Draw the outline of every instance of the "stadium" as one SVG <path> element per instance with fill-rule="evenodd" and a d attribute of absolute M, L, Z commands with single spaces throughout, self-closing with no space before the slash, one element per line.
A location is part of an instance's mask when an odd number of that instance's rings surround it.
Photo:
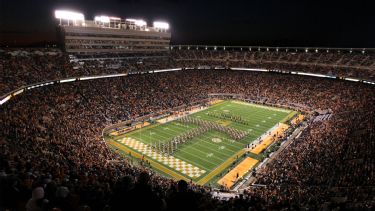
<path fill-rule="evenodd" d="M 1 165 L 0 210 L 300 210 L 373 210 L 375 202 L 375 48 L 291 47 L 171 44 L 173 25 L 156 19 L 150 26 L 144 19 L 118 17 L 101 14 L 89 19 L 81 12 L 56 9 L 53 13 L 58 35 L 57 46 L 27 48 L 5 46 L 0 48 L 0 61 Z"/>

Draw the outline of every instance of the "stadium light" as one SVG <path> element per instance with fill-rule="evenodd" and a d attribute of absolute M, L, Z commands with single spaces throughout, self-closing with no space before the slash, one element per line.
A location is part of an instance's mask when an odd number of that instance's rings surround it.
<path fill-rule="evenodd" d="M 142 27 L 143 26 L 147 26 L 147 22 L 144 22 L 146 21 L 139 19 L 141 20 L 136 20 L 135 23 L 135 25 Z"/>
<path fill-rule="evenodd" d="M 156 28 L 168 30 L 169 28 L 169 24 L 166 22 L 155 21 L 154 23 L 153 21 L 153 27 Z"/>
<path fill-rule="evenodd" d="M 146 26 L 147 26 L 147 22 L 141 19 L 138 19 L 129 18 L 125 19 L 126 21 L 134 23 L 136 26 L 141 26 L 139 27 Z"/>
<path fill-rule="evenodd" d="M 65 20 L 82 21 L 84 21 L 84 15 L 81 13 L 74 12 L 65 10 L 55 10 L 55 18 Z"/>
<path fill-rule="evenodd" d="M 133 22 L 138 21 L 136 19 L 128 18 L 124 20 L 127 20 L 125 21 Z"/>
<path fill-rule="evenodd" d="M 109 17 L 110 20 L 121 20 L 121 18 L 119 17 Z"/>
<path fill-rule="evenodd" d="M 107 23 L 111 22 L 110 21 L 110 18 L 107 16 L 95 16 L 94 20 L 98 22 Z"/>

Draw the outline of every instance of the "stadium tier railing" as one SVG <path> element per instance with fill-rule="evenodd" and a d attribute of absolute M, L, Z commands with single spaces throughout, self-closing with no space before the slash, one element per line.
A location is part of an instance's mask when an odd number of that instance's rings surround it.
<path fill-rule="evenodd" d="M 247 51 L 287 51 L 294 52 L 298 51 L 303 52 L 315 52 L 313 51 L 319 52 L 326 51 L 331 52 L 329 51 L 335 52 L 333 51 L 342 52 L 362 52 L 360 53 L 369 52 L 375 52 L 375 48 L 343 48 L 321 47 L 285 47 L 263 46 L 234 46 L 226 45 L 228 46 L 216 45 L 172 45 L 170 46 L 171 50 L 175 49 L 182 50 L 191 50 L 189 49 L 196 50 L 221 50 L 228 51 L 232 50 L 243 51 L 249 50 Z"/>
<path fill-rule="evenodd" d="M 93 80 L 107 78 L 122 77 L 126 76 L 130 74 L 149 73 L 157 73 L 164 72 L 185 70 L 194 69 L 221 69 L 240 70 L 245 71 L 264 72 L 288 74 L 307 76 L 333 79 L 346 80 L 346 81 L 364 83 L 366 84 L 375 85 L 375 82 L 371 81 L 354 78 L 344 77 L 340 77 L 329 75 L 318 74 L 302 72 L 292 71 L 288 71 L 274 70 L 255 68 L 230 67 L 229 68 L 221 67 L 217 67 L 202 66 L 198 67 L 190 67 L 178 68 L 155 70 L 147 71 L 143 72 L 131 73 L 124 73 L 114 74 L 100 75 L 90 76 L 74 77 L 57 80 L 51 80 L 32 84 L 20 87 L 0 97 L 0 105 L 2 105 L 17 95 L 21 94 L 26 91 L 36 88 L 40 88 L 40 87 L 58 84 L 65 83 L 88 80 Z"/>

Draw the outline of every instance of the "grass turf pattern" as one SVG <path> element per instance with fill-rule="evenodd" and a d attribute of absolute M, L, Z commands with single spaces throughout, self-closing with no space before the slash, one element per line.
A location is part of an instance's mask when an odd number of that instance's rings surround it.
<path fill-rule="evenodd" d="M 213 130 L 209 131 L 194 138 L 188 142 L 179 146 L 178 150 L 173 155 L 173 156 L 206 171 L 207 172 L 198 178 L 194 178 L 193 181 L 196 182 L 200 180 L 246 146 L 255 140 L 278 123 L 287 117 L 293 111 L 262 106 L 236 101 L 225 101 L 218 104 L 209 107 L 209 108 L 190 115 L 190 117 L 196 118 L 221 124 L 227 127 L 231 127 L 240 130 L 249 132 L 249 135 L 239 141 L 232 140 L 227 134 Z M 146 144 L 150 145 L 160 142 L 166 142 L 174 137 L 199 126 L 192 124 L 183 124 L 176 121 L 172 121 L 167 123 L 149 126 L 129 133 L 122 137 L 129 137 Z M 236 116 L 240 116 L 247 124 L 236 122 L 226 118 L 222 118 L 209 115 L 209 112 L 214 113 L 224 113 Z"/>

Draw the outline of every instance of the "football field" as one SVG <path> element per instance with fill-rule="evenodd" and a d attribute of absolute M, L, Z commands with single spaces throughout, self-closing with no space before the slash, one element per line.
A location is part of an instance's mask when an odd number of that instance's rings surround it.
<path fill-rule="evenodd" d="M 215 176 L 226 169 L 235 159 L 244 154 L 244 148 L 279 123 L 286 120 L 292 116 L 293 111 L 289 110 L 247 103 L 239 101 L 224 101 L 188 116 L 190 118 L 198 119 L 204 122 L 208 122 L 238 131 L 246 132 L 245 136 L 239 139 L 233 138 L 232 134 L 213 129 L 197 134 L 189 140 L 178 145 L 177 149 L 168 155 L 154 149 L 158 146 L 201 126 L 190 122 L 184 122 L 177 120 L 171 121 L 163 124 L 157 123 L 125 134 L 114 139 L 116 143 L 118 149 L 125 149 L 140 155 L 145 159 L 152 161 L 151 166 L 164 173 L 172 177 L 188 179 L 201 184 L 206 184 Z"/>

